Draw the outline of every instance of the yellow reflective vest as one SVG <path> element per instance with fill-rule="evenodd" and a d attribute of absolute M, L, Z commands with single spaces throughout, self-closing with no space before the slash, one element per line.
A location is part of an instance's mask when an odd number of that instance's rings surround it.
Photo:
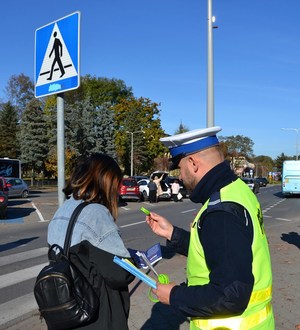
<path fill-rule="evenodd" d="M 253 236 L 252 251 L 253 257 L 252 268 L 252 272 L 254 276 L 254 285 L 250 300 L 246 309 L 241 315 L 232 317 L 216 319 L 214 318 L 209 319 L 195 318 L 191 318 L 190 327 L 191 330 L 251 330 L 275 330 L 274 318 L 271 304 L 272 294 L 272 280 L 271 263 L 267 239 L 265 234 L 261 209 L 257 198 L 242 180 L 238 179 L 220 190 L 220 198 L 222 202 L 234 202 L 240 204 L 249 212 L 253 226 Z M 203 206 L 197 215 L 191 227 L 191 232 L 187 263 L 187 270 L 188 286 L 203 285 L 209 283 L 209 275 L 210 271 L 206 264 L 204 252 L 198 235 L 197 222 L 200 218 L 201 214 L 206 210 L 209 204 L 209 199 Z"/>

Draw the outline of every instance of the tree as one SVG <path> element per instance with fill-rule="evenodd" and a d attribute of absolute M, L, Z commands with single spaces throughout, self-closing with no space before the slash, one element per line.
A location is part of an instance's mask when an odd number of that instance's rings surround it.
<path fill-rule="evenodd" d="M 229 136 L 225 137 L 221 136 L 218 138 L 226 145 L 227 151 L 229 156 L 233 157 L 238 156 L 243 156 L 248 158 L 252 158 L 253 156 L 253 148 L 254 142 L 249 138 L 242 135 L 238 135 L 234 136 Z"/>
<path fill-rule="evenodd" d="M 274 161 L 275 167 L 276 167 L 278 172 L 282 173 L 283 162 L 286 160 L 290 160 L 293 158 L 288 156 L 283 153 L 282 152 L 279 156 L 278 155 Z"/>
<path fill-rule="evenodd" d="M 88 97 L 82 101 L 78 101 L 71 105 L 66 104 L 65 109 L 65 143 L 66 147 L 74 151 L 77 156 L 85 156 L 89 154 L 91 150 L 95 145 L 95 133 L 93 121 L 94 113 L 94 109 Z"/>
<path fill-rule="evenodd" d="M 179 134 L 189 131 L 188 127 L 182 124 L 182 122 L 181 122 L 178 128 L 174 133 L 175 134 Z"/>
<path fill-rule="evenodd" d="M 98 152 L 100 151 L 109 155 L 117 161 L 116 147 L 115 142 L 115 121 L 114 112 L 112 109 L 111 104 L 108 102 L 95 109 L 94 123 L 95 137 L 95 142 L 94 146 L 91 151 L 94 152 Z"/>
<path fill-rule="evenodd" d="M 106 78 L 96 77 L 89 75 L 81 77 L 81 84 L 79 88 L 66 94 L 66 103 L 73 104 L 79 101 L 82 101 L 88 97 L 90 98 L 90 102 L 94 107 L 98 107 L 106 103 L 109 103 L 113 105 L 117 104 L 119 99 L 125 99 L 133 96 L 132 88 L 126 86 L 125 82 L 119 79 L 112 79 Z"/>
<path fill-rule="evenodd" d="M 121 99 L 118 104 L 114 105 L 113 107 L 115 115 L 116 135 L 116 148 L 119 161 L 122 163 L 125 169 L 125 173 L 130 174 L 131 133 L 142 131 L 138 133 L 133 134 L 134 166 L 135 172 L 148 172 L 153 169 L 154 163 L 154 159 L 165 152 L 165 147 L 158 141 L 164 134 L 164 133 L 161 127 L 159 104 L 152 101 L 146 98 L 138 98 L 131 97 L 128 99 Z"/>
<path fill-rule="evenodd" d="M 26 168 L 32 170 L 33 173 L 38 173 L 44 170 L 44 163 L 46 159 L 47 155 L 48 147 L 48 143 L 46 125 L 44 114 L 41 108 L 41 103 L 36 99 L 32 99 L 27 105 L 22 115 L 20 127 L 20 131 L 19 138 L 20 142 L 21 158 L 22 163 L 24 163 Z"/>
<path fill-rule="evenodd" d="M 22 113 L 26 106 L 34 97 L 34 85 L 32 79 L 22 73 L 18 75 L 12 75 L 9 80 L 6 87 L 6 94 L 8 98 L 12 105 L 16 108 L 19 118 L 21 118 Z"/>
<path fill-rule="evenodd" d="M 19 130 L 18 123 L 17 112 L 10 102 L 8 102 L 1 105 L 0 114 L 0 142 L 1 140 L 0 149 L 0 156 L 4 157 L 15 158 L 19 158 L 19 147 L 17 138 L 18 128 Z"/>

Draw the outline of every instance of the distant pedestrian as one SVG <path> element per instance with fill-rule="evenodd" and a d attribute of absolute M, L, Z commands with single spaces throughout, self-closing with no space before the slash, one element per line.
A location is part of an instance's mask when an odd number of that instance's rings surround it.
<path fill-rule="evenodd" d="M 171 192 L 172 190 L 171 196 L 174 202 L 178 202 L 179 199 L 178 196 L 180 188 L 180 186 L 178 182 L 178 180 L 175 180 L 171 185 Z"/>
<path fill-rule="evenodd" d="M 150 179 L 150 182 L 148 183 L 149 193 L 149 202 L 152 203 L 156 203 L 157 201 L 157 186 L 153 179 Z"/>
<path fill-rule="evenodd" d="M 154 179 L 155 180 L 153 180 L 157 187 L 157 202 L 159 198 L 159 196 L 163 194 L 163 191 L 161 185 L 161 181 L 163 177 L 163 175 L 160 176 L 162 177 L 155 176 Z"/>

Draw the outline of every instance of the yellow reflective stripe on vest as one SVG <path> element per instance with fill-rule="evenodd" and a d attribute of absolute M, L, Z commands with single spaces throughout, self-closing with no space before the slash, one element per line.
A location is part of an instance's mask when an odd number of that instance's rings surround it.
<path fill-rule="evenodd" d="M 272 297 L 272 286 L 268 287 L 268 288 L 252 292 L 249 302 L 249 305 L 261 302 L 266 301 Z"/>
<path fill-rule="evenodd" d="M 193 324 L 201 330 L 215 330 L 219 329 L 238 330 L 248 330 L 258 325 L 267 319 L 272 309 L 271 305 L 269 302 L 263 309 L 251 315 L 244 317 L 236 317 L 220 319 L 192 319 Z"/>

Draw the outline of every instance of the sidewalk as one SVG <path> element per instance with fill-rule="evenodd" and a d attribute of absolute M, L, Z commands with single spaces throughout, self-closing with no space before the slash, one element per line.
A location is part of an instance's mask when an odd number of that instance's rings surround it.
<path fill-rule="evenodd" d="M 267 232 L 272 259 L 273 271 L 273 305 L 276 323 L 276 329 L 281 330 L 291 330 L 296 328 L 300 323 L 299 305 L 300 293 L 300 274 L 299 270 L 300 260 L 300 237 L 299 233 L 300 223 L 300 218 L 292 222 L 281 222 L 266 230 Z M 148 298 L 148 287 L 144 284 L 136 280 L 130 285 L 131 297 L 131 308 L 129 320 L 129 330 L 189 330 L 189 321 L 176 310 L 169 306 L 164 305 L 160 303 L 152 303 Z M 169 275 L 171 281 L 181 284 L 185 279 L 185 274 L 186 258 L 179 255 L 164 254 L 165 258 L 158 263 L 155 267 L 158 273 L 165 273 Z M 45 330 L 48 328 L 39 319 L 38 313 L 35 313 L 15 325 L 8 328 L 10 330 Z"/>

